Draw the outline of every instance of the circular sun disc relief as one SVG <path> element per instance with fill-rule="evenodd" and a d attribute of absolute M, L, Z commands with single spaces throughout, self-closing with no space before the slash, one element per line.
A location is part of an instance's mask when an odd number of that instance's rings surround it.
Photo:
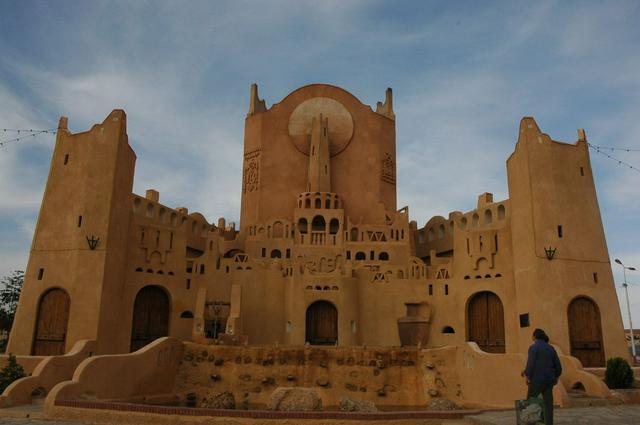
<path fill-rule="evenodd" d="M 324 118 L 328 118 L 328 123 L 330 150 L 330 155 L 334 156 L 344 150 L 350 141 L 353 135 L 353 118 L 349 112 L 343 104 L 333 99 L 322 97 L 316 97 L 303 102 L 296 107 L 289 118 L 288 131 L 291 138 L 297 149 L 304 154 L 309 155 L 310 140 L 313 117 L 319 117 L 321 113 Z"/>

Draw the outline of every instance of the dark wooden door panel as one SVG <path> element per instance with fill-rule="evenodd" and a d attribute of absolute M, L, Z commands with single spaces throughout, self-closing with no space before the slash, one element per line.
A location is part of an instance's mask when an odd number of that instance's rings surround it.
<path fill-rule="evenodd" d="M 482 292 L 475 295 L 470 301 L 468 307 L 467 323 L 468 331 L 468 340 L 476 342 L 483 351 L 494 353 L 505 353 L 505 345 L 504 312 L 502 304 L 498 296 L 490 292 Z"/>
<path fill-rule="evenodd" d="M 595 367 L 604 366 L 604 356 L 601 325 L 599 310 L 596 304 L 591 300 L 585 297 L 580 297 L 575 299 L 570 303 L 568 311 L 569 334 L 570 338 L 571 355 L 579 359 L 585 367 Z"/>
<path fill-rule="evenodd" d="M 70 303 L 68 294 L 62 289 L 57 288 L 48 291 L 43 296 L 40 302 L 38 310 L 36 328 L 32 352 L 35 355 L 62 355 L 65 351 L 66 336 L 68 323 Z"/>
<path fill-rule="evenodd" d="M 131 351 L 135 351 L 143 347 L 158 338 L 168 335 L 170 307 L 169 299 L 164 290 L 156 286 L 147 286 L 140 290 L 135 299 L 132 325 L 131 344 Z"/>
<path fill-rule="evenodd" d="M 306 341 L 313 345 L 332 345 L 336 343 L 338 336 L 337 310 L 332 304 L 326 301 L 318 301 L 309 306 L 306 315 Z"/>

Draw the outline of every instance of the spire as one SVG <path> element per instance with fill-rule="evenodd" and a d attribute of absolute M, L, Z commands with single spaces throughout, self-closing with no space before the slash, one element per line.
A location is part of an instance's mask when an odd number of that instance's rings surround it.
<path fill-rule="evenodd" d="M 253 116 L 256 113 L 262 112 L 266 111 L 266 105 L 265 101 L 260 99 L 258 93 L 258 87 L 256 83 L 251 85 L 250 94 L 250 105 L 247 117 Z"/>
<path fill-rule="evenodd" d="M 331 192 L 330 175 L 329 135 L 328 128 L 328 118 L 323 118 L 322 113 L 318 116 L 313 118 L 312 123 L 311 138 L 309 152 L 309 158 L 308 181 L 307 188 L 309 192 Z"/>
<path fill-rule="evenodd" d="M 391 119 L 395 119 L 395 115 L 393 109 L 393 102 L 392 89 L 387 87 L 385 94 L 385 103 L 377 102 L 376 112 L 385 116 Z"/>

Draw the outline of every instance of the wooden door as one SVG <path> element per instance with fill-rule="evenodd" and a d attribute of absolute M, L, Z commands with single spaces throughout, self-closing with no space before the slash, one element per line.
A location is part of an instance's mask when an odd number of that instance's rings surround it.
<path fill-rule="evenodd" d="M 338 329 L 337 310 L 330 302 L 324 301 L 317 301 L 309 306 L 306 313 L 306 341 L 313 345 L 333 345 L 337 342 L 338 336 Z"/>
<path fill-rule="evenodd" d="M 582 363 L 584 367 L 600 367 L 605 365 L 600 316 L 599 310 L 597 306 L 591 299 L 584 297 L 578 297 L 571 302 L 568 309 L 568 316 L 570 343 L 571 355 L 579 359 Z"/>
<path fill-rule="evenodd" d="M 32 355 L 61 355 L 65 353 L 65 347 L 70 305 L 70 300 L 68 294 L 62 289 L 56 288 L 48 291 L 44 294 L 40 301 L 38 309 L 36 327 L 32 351 Z"/>
<path fill-rule="evenodd" d="M 168 335 L 170 307 L 169 297 L 164 290 L 157 286 L 148 286 L 141 289 L 137 294 L 134 305 L 131 340 L 131 352 L 135 351 L 143 347 L 158 338 Z"/>
<path fill-rule="evenodd" d="M 492 292 L 484 291 L 473 296 L 468 305 L 467 323 L 468 335 L 468 340 L 476 342 L 483 351 L 494 353 L 505 353 L 504 309 L 498 296 Z"/>

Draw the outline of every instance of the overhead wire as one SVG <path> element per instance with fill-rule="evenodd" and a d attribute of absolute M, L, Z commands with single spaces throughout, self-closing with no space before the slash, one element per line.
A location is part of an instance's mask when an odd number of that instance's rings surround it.
<path fill-rule="evenodd" d="M 2 133 L 7 133 L 7 132 L 20 134 L 23 133 L 27 133 L 27 134 L 5 140 L 0 140 L 0 148 L 7 144 L 19 141 L 20 140 L 44 134 L 56 134 L 56 129 L 44 130 L 22 129 L 17 129 L 1 128 Z"/>
<path fill-rule="evenodd" d="M 638 168 L 620 159 L 610 155 L 602 150 L 605 149 L 613 149 L 611 148 L 603 148 L 599 146 L 593 145 L 590 143 L 588 143 L 588 146 L 599 154 L 600 154 L 612 160 L 617 161 L 618 165 L 622 165 L 631 169 L 637 172 L 640 172 L 640 168 Z M 633 151 L 630 148 L 629 152 Z"/>

